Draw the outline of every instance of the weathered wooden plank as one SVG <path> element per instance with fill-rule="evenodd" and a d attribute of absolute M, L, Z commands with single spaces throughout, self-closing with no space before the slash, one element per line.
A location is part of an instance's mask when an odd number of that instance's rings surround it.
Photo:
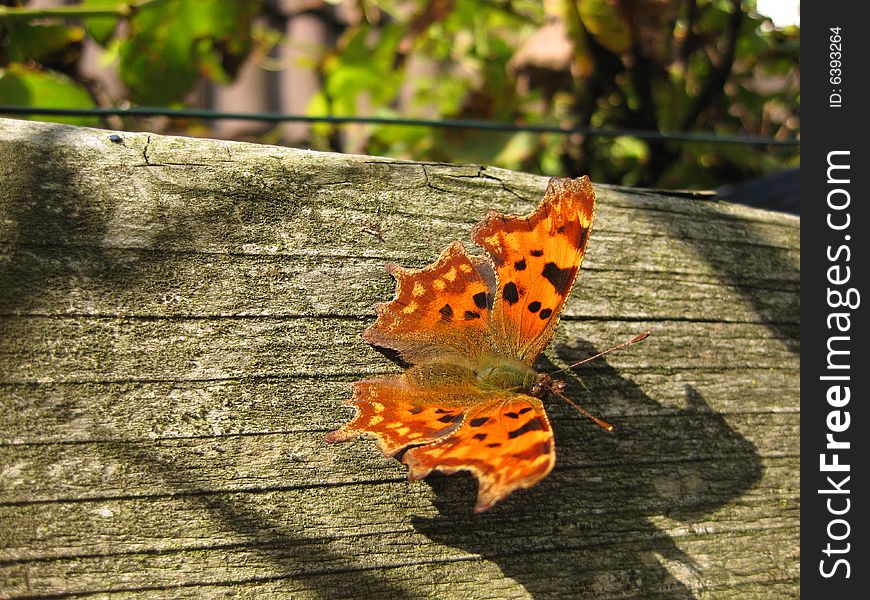
<path fill-rule="evenodd" d="M 0 421 L 8 427 L 2 443 L 20 444 L 83 441 L 130 441 L 185 437 L 218 438 L 229 435 L 328 430 L 349 412 L 332 401 L 317 405 L 299 402 L 298 398 L 320 395 L 326 398 L 348 397 L 352 376 L 340 378 L 319 376 L 314 378 L 250 377 L 239 379 L 113 383 L 6 384 L 2 389 L 6 402 L 0 405 Z M 620 370 L 621 376 L 637 386 L 637 390 L 608 384 L 607 375 L 599 376 L 595 365 L 589 365 L 582 379 L 596 393 L 578 392 L 577 399 L 593 404 L 602 417 L 616 419 L 629 415 L 672 415 L 685 408 L 685 389 L 688 385 L 700 397 L 716 400 L 716 413 L 726 417 L 737 414 L 797 413 L 789 395 L 799 375 L 796 370 L 742 369 L 673 369 L 664 374 L 627 367 Z M 642 401 L 643 396 L 660 399 L 657 407 Z M 735 388 L 734 381 L 745 382 L 743 386 Z M 280 423 L 273 422 L 276 415 L 281 415 Z"/>
<path fill-rule="evenodd" d="M 759 519 L 748 524 L 753 502 L 769 499 L 776 490 L 752 494 L 745 504 L 716 513 L 714 517 L 688 528 L 656 522 L 657 531 L 632 506 L 597 515 L 594 509 L 584 508 L 584 497 L 576 505 L 563 507 L 559 519 L 532 515 L 502 524 L 507 531 L 502 531 L 492 522 L 476 520 L 465 511 L 463 515 L 438 516 L 430 509 L 415 517 L 414 525 L 393 532 L 380 521 L 378 512 L 355 509 L 349 499 L 340 499 L 336 511 L 344 515 L 346 526 L 338 533 L 322 521 L 322 516 L 300 509 L 300 500 L 314 500 L 309 494 L 305 499 L 293 492 L 201 496 L 122 503 L 104 501 L 69 507 L 67 518 L 81 518 L 97 537 L 83 546 L 75 545 L 47 555 L 31 555 L 29 561 L 64 561 L 85 558 L 106 561 L 115 555 L 135 556 L 142 562 L 157 554 L 203 553 L 213 549 L 247 552 L 249 544 L 260 550 L 274 542 L 273 537 L 286 536 L 293 546 L 317 545 L 336 540 L 348 548 L 334 559 L 345 564 L 359 564 L 372 549 L 384 550 L 392 545 L 411 544 L 417 530 L 425 532 L 425 537 L 418 540 L 418 554 L 403 558 L 415 562 L 426 561 L 426 555 L 435 560 L 467 560 L 485 546 L 492 552 L 508 555 L 558 551 L 572 548 L 590 551 L 607 543 L 624 544 L 667 535 L 678 540 L 702 540 L 707 535 L 750 537 L 753 532 L 765 532 L 771 536 L 787 537 L 789 527 L 782 515 L 758 514 Z M 460 547 L 443 547 L 438 541 L 455 533 L 456 528 L 468 529 L 468 536 Z M 522 529 L 528 532 L 511 545 L 491 546 L 492 538 L 508 539 Z M 387 493 L 376 489 L 375 502 L 390 503 Z M 265 532 L 258 526 L 266 519 L 275 520 L 276 526 Z M 308 571 L 317 571 L 322 565 L 313 562 L 298 565 Z M 565 517 L 580 518 L 590 526 L 578 528 Z M 136 521 L 123 518 L 129 510 L 135 510 Z M 12 568 L 23 561 L 3 561 Z M 358 513 L 357 519 L 351 519 L 347 513 Z"/>
<path fill-rule="evenodd" d="M 273 516 L 284 529 L 314 537 L 356 537 L 388 532 L 414 532 L 411 520 L 385 522 L 384 508 L 392 503 L 410 515 L 434 517 L 440 510 L 445 528 L 460 527 L 497 529 L 507 523 L 513 528 L 529 527 L 519 544 L 556 544 L 556 539 L 576 546 L 578 537 L 635 530 L 639 516 L 649 517 L 659 528 L 701 535 L 707 530 L 737 532 L 752 527 L 789 528 L 799 503 L 798 481 L 788 476 L 798 463 L 797 457 L 762 459 L 761 466 L 769 476 L 736 500 L 686 524 L 685 515 L 699 512 L 710 495 L 727 494 L 728 484 L 721 479 L 703 480 L 718 458 L 696 459 L 695 474 L 685 482 L 670 483 L 675 465 L 647 457 L 646 462 L 624 465 L 558 467 L 548 487 L 572 486 L 571 500 L 545 515 L 538 511 L 516 512 L 504 519 L 471 516 L 464 494 L 471 486 L 468 478 L 415 482 L 402 480 L 400 469 L 389 464 L 390 478 L 377 483 L 350 480 L 338 487 L 281 485 L 253 490 L 207 491 L 195 481 L 165 494 L 97 496 L 73 502 L 25 500 L 0 506 L 0 514 L 11 527 L 4 533 L 2 560 L 11 562 L 116 552 L 154 552 L 163 549 L 203 549 L 215 544 L 239 544 L 256 539 L 261 532 L 256 522 L 225 523 L 209 506 L 238 506 Z M 524 503 L 545 507 L 555 506 L 552 490 L 523 492 Z M 641 472 L 657 484 L 651 487 L 628 478 L 632 472 Z M 331 496 L 331 514 L 319 514 L 318 507 Z M 77 524 L 81 536 L 65 536 L 72 522 Z M 356 499 L 361 491 L 367 492 L 367 504 L 361 506 Z M 583 485 L 571 484 L 582 470 Z M 600 528 L 578 527 L 578 520 Z M 668 512 L 670 516 L 656 516 L 660 512 Z"/>
<path fill-rule="evenodd" d="M 475 540 L 465 552 L 449 532 L 427 532 L 435 540 L 426 547 L 414 539 L 420 534 L 380 534 L 342 540 L 303 540 L 272 527 L 261 539 L 194 549 L 88 555 L 78 550 L 76 557 L 0 565 L 0 577 L 9 592 L 45 593 L 59 588 L 87 593 L 99 590 L 173 589 L 180 585 L 200 588 L 200 593 L 219 587 L 256 584 L 275 583 L 277 591 L 317 590 L 331 597 L 354 597 L 370 586 L 369 576 L 400 596 L 429 596 L 433 590 L 420 582 L 437 579 L 442 596 L 463 593 L 481 597 L 494 588 L 497 597 L 518 597 L 533 592 L 551 597 L 600 597 L 629 596 L 650 597 L 658 591 L 707 591 L 699 596 L 686 593 L 678 597 L 722 597 L 725 591 L 755 583 L 760 588 L 778 582 L 797 583 L 796 555 L 784 556 L 781 564 L 771 563 L 771 553 L 798 533 L 794 528 L 753 527 L 733 533 L 682 534 L 676 531 L 653 532 L 651 527 L 616 538 L 593 536 L 583 546 L 528 549 L 525 545 L 513 554 L 500 554 L 485 550 L 498 535 L 482 535 L 472 530 L 465 535 Z M 713 556 L 727 551 L 729 560 L 719 564 L 708 559 L 689 570 L 685 566 L 686 556 Z M 601 565 L 604 558 L 610 567 L 567 570 L 564 565 Z M 705 584 L 701 572 L 714 573 L 720 584 Z M 244 578 L 238 565 L 247 565 L 257 576 Z M 385 562 L 383 558 L 403 556 L 398 562 Z M 515 534 L 522 530 L 509 526 L 508 531 Z M 446 547 L 448 554 L 432 552 Z M 362 571 L 369 577 L 357 578 Z"/>
<path fill-rule="evenodd" d="M 296 376 L 359 374 L 368 373 L 377 354 L 361 342 L 360 333 L 367 324 L 362 319 L 245 317 L 191 318 L 97 318 L 86 316 L 0 318 L 6 335 L 6 353 L 0 355 L 0 365 L 9 383 L 78 381 L 133 381 L 162 379 L 170 372 L 173 380 L 211 379 L 269 375 Z M 554 343 L 555 360 L 577 360 L 591 354 L 571 348 L 569 340 L 592 340 L 595 347 L 625 340 L 648 328 L 657 332 L 645 346 L 647 352 L 659 354 L 668 364 L 687 368 L 776 368 L 791 356 L 785 340 L 766 326 L 748 323 L 703 323 L 679 321 L 576 321 L 566 318 Z M 638 363 L 636 358 L 623 353 L 611 360 L 616 369 Z M 576 348 L 590 348 L 590 343 L 574 342 Z M 698 332 L 703 331 L 704 345 L 697 345 Z M 379 358 L 377 366 L 386 369 L 387 361 Z M 734 346 L 740 346 L 740 353 L 733 353 Z M 70 339 L 77 339 L 75 347 L 69 344 Z M 796 332 L 797 327 L 789 324 L 790 331 Z"/>
<path fill-rule="evenodd" d="M 0 483 L 5 502 L 49 501 L 59 499 L 78 499 L 110 496 L 170 494 L 182 482 L 204 492 L 307 486 L 313 481 L 320 485 L 340 485 L 361 480 L 400 479 L 405 469 L 395 461 L 378 456 L 371 444 L 360 443 L 339 457 L 323 452 L 322 432 L 290 432 L 268 434 L 194 438 L 168 438 L 156 441 L 9 445 L 0 447 L 0 462 L 9 466 Z M 555 426 L 559 464 L 566 468 L 584 468 L 600 464 L 629 475 L 632 470 L 644 470 L 642 465 L 716 459 L 746 461 L 752 456 L 782 456 L 777 440 L 797 434 L 800 422 L 795 414 L 732 415 L 728 428 L 758 430 L 766 440 L 764 446 L 752 448 L 729 431 L 717 415 L 686 414 L 665 416 L 621 417 L 619 432 L 602 439 L 583 422 L 569 416 Z M 145 455 L 173 468 L 169 472 L 135 466 Z M 749 463 L 732 466 L 735 471 L 754 469 Z M 693 438 L 685 438 L 684 429 L 693 429 Z M 591 457 L 597 454 L 607 455 L 607 459 Z M 554 410 L 554 418 L 564 412 Z"/>
<path fill-rule="evenodd" d="M 60 559 L 46 562 L 41 574 L 45 579 L 30 578 L 30 593 L 55 589 L 60 581 L 71 592 L 100 590 L 107 579 L 113 584 L 105 590 L 164 590 L 178 587 L 178 575 L 187 587 L 210 587 L 269 582 L 279 585 L 276 591 L 316 591 L 332 597 L 359 597 L 360 590 L 382 585 L 381 594 L 422 597 L 475 594 L 474 589 L 500 589 L 501 597 L 522 597 L 527 593 L 549 597 L 612 597 L 615 589 L 621 590 L 620 597 L 648 597 L 657 593 L 686 598 L 709 587 L 711 597 L 729 584 L 705 586 L 696 573 L 680 564 L 680 559 L 688 555 L 703 555 L 715 539 L 717 547 L 728 546 L 732 567 L 727 569 L 713 562 L 694 566 L 715 572 L 724 583 L 737 575 L 746 584 L 794 582 L 798 574 L 792 567 L 771 575 L 759 560 L 765 556 L 749 537 L 769 548 L 796 534 L 795 530 L 758 528 L 738 533 L 705 533 L 701 535 L 643 531 L 624 535 L 621 540 L 594 536 L 579 547 L 521 548 L 509 554 L 480 553 L 487 544 L 484 537 L 468 544 L 471 550 L 453 549 L 451 544 L 432 543 L 421 547 L 409 534 L 384 534 L 344 540 L 304 540 L 279 532 L 272 532 L 258 543 L 218 546 L 202 549 L 82 557 L 72 560 Z M 593 567 L 572 572 L 564 570 L 564 564 L 596 564 L 605 557 L 610 568 Z M 233 565 L 246 564 L 260 574 L 255 580 L 239 577 Z M 3 567 L 10 580 L 22 580 L 21 567 Z M 437 540 L 455 542 L 455 536 L 446 531 L 430 534 Z M 657 571 L 651 573 L 648 563 L 662 561 Z M 137 579 L 125 577 L 124 573 L 142 573 Z M 435 587 L 420 584 L 430 581 Z"/>
<path fill-rule="evenodd" d="M 34 246 L 0 258 L 9 263 L 11 285 L 0 291 L 0 307 L 10 307 L 15 315 L 53 315 L 217 317 L 224 315 L 275 316 L 328 315 L 372 318 L 370 302 L 373 297 L 390 297 L 393 283 L 384 270 L 384 258 L 307 256 L 304 263 L 296 256 L 210 254 L 153 252 L 134 249 L 101 250 L 96 256 L 93 248 L 42 247 Z M 701 273 L 649 273 L 636 265 L 624 264 L 607 270 L 585 269 L 567 312 L 568 317 L 606 317 L 613 314 L 636 315 L 657 320 L 679 318 L 705 320 L 715 313 L 718 321 L 758 321 L 757 308 L 739 300 L 741 287 L 748 293 L 759 293 L 763 311 L 780 315 L 783 307 L 794 301 L 799 281 L 753 282 L 751 272 L 731 290 L 711 296 L 711 290 L 720 290 L 719 276 Z M 797 312 L 781 315 L 797 325 Z M 246 295 L 238 296 L 240 281 L 245 285 Z M 616 250 L 616 256 L 625 256 L 626 247 Z M 584 295 L 587 288 L 595 290 L 594 297 Z M 343 290 L 341 296 L 330 292 L 337 287 Z M 649 303 L 650 294 L 655 293 L 656 304 Z M 683 256 L 687 266 L 695 259 Z"/>
<path fill-rule="evenodd" d="M 103 131 L 0 119 L 0 596 L 89 595 L 293 597 L 654 598 L 792 597 L 798 590 L 799 221 L 793 217 L 710 201 L 598 185 L 599 205 L 589 254 L 555 341 L 538 366 L 551 371 L 650 328 L 655 334 L 642 345 L 584 366 L 568 376 L 568 394 L 619 427 L 607 435 L 564 404 L 549 407 L 557 440 L 558 467 L 538 488 L 515 494 L 488 514 L 472 515 L 473 481 L 460 475 L 407 483 L 402 465 L 375 452 L 369 440 L 338 448 L 323 444 L 322 435 L 346 419 L 349 381 L 398 368 L 360 340 L 360 331 L 373 320 L 372 305 L 393 293 L 384 263 L 424 266 L 452 239 L 464 239 L 486 209 L 526 213 L 540 197 L 545 179 L 497 169 L 324 154 L 265 146 L 125 133 L 117 144 Z"/>

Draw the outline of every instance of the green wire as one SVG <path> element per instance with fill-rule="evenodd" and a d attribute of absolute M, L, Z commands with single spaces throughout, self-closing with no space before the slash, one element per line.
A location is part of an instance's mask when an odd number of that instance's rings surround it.
<path fill-rule="evenodd" d="M 89 117 L 98 116 L 132 116 L 145 117 L 160 116 L 184 118 L 223 119 L 275 122 L 342 123 L 357 123 L 393 126 L 420 126 L 436 128 L 471 129 L 490 131 L 568 134 L 579 134 L 606 137 L 628 136 L 642 139 L 653 140 L 772 146 L 800 146 L 800 141 L 796 139 L 779 140 L 774 138 L 743 135 L 723 135 L 711 133 L 667 132 L 613 128 L 609 129 L 582 126 L 566 127 L 555 125 L 529 125 L 490 121 L 462 119 L 444 119 L 440 120 L 405 118 L 349 116 L 315 116 L 274 113 L 240 113 L 224 112 L 201 109 L 174 109 L 155 107 L 76 109 L 68 108 L 41 108 L 20 106 L 0 105 L 0 114 L 14 115 L 73 116 Z"/>

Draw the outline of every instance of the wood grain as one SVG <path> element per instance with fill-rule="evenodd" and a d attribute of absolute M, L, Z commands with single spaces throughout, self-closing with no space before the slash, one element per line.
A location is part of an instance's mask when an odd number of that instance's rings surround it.
<path fill-rule="evenodd" d="M 400 369 L 358 335 L 375 317 L 371 306 L 390 297 L 394 286 L 383 265 L 423 266 L 454 238 L 462 241 L 488 208 L 527 213 L 544 192 L 546 178 L 473 165 L 428 164 L 228 142 L 124 132 L 116 144 L 107 131 L 0 118 L 0 597 L 212 597 L 531 598 L 766 598 L 799 596 L 799 219 L 719 202 L 709 196 L 596 186 L 600 203 L 586 261 L 556 336 L 538 367 L 551 371 L 652 328 L 654 334 L 642 344 L 584 366 L 567 377 L 569 395 L 618 428 L 608 435 L 566 405 L 551 404 L 558 466 L 536 489 L 516 493 L 487 514 L 472 515 L 473 480 L 463 475 L 407 482 L 401 463 L 381 457 L 370 440 L 334 447 L 321 437 L 346 419 L 349 381 Z"/>

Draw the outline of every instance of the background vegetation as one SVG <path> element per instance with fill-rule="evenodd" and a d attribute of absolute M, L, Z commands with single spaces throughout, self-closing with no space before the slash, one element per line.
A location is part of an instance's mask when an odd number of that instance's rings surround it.
<path fill-rule="evenodd" d="M 231 86 L 244 64 L 254 64 L 273 73 L 288 68 L 308 70 L 318 83 L 306 100 L 305 113 L 313 115 L 474 119 L 516 124 L 761 136 L 784 140 L 799 136 L 799 29 L 779 29 L 756 11 L 754 0 L 384 0 L 271 2 L 210 0 L 84 0 L 75 4 L 44 8 L 46 3 L 0 1 L 0 105 L 43 107 L 209 106 L 202 85 Z M 589 173 L 595 181 L 659 187 L 708 188 L 799 165 L 798 147 L 647 139 L 631 135 L 591 135 L 367 124 L 363 126 L 323 123 L 307 128 L 304 139 L 287 140 L 275 125 L 256 134 L 259 141 L 292 143 L 315 148 L 441 161 L 470 161 L 553 175 Z M 326 20 L 332 29 L 316 50 L 288 64 L 275 59 L 281 47 L 296 43 L 283 24 L 303 12 Z M 178 117 L 156 121 L 125 117 L 108 125 L 214 136 L 208 121 Z M 82 68 L 86 45 L 98 47 L 101 66 L 116 70 L 121 86 L 109 90 Z M 37 117 L 93 125 L 107 124 L 99 117 Z"/>

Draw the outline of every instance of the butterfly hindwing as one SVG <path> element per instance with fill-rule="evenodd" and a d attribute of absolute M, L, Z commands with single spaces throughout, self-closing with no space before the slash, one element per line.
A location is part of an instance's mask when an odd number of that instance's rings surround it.
<path fill-rule="evenodd" d="M 532 487 L 552 470 L 555 463 L 555 452 L 551 427 L 542 403 L 538 398 L 509 392 L 490 394 L 467 412 L 460 426 L 442 439 L 426 445 L 413 447 L 404 454 L 403 460 L 409 467 L 409 478 L 421 479 L 434 469 L 449 474 L 462 470 L 469 470 L 479 481 L 478 495 L 474 510 L 481 513 L 517 489 Z"/>
<path fill-rule="evenodd" d="M 475 391 L 470 385 L 459 384 L 423 387 L 415 384 L 406 374 L 360 381 L 353 384 L 353 397 L 350 402 L 357 410 L 355 417 L 340 429 L 327 435 L 326 440 L 333 443 L 347 441 L 363 434 L 373 436 L 385 456 L 392 456 L 411 445 L 431 442 L 449 434 L 461 424 L 465 414 L 463 404 L 467 404 L 469 395 L 473 396 Z"/>
<path fill-rule="evenodd" d="M 409 477 L 418 480 L 435 469 L 448 474 L 467 469 L 479 480 L 478 499 L 475 508 L 479 513 L 517 489 L 531 487 L 550 472 L 555 461 L 552 431 L 541 401 L 534 397 L 507 391 L 486 391 L 475 385 L 474 372 L 465 366 L 447 363 L 429 362 L 412 367 L 400 375 L 355 382 L 352 402 L 358 413 L 348 424 L 326 436 L 329 442 L 343 442 L 362 434 L 373 436 L 384 454 L 390 457 L 406 449 L 402 459 L 409 467 Z"/>

